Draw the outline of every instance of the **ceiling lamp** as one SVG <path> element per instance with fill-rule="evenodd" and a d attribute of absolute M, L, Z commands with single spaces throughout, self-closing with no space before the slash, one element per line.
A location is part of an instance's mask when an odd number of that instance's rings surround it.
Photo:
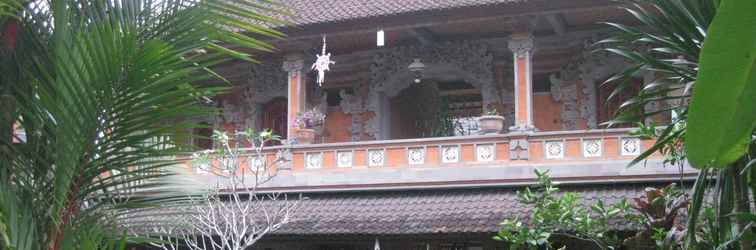
<path fill-rule="evenodd" d="M 420 83 L 423 76 L 423 72 L 426 66 L 421 62 L 419 58 L 415 58 L 413 62 L 408 66 L 409 71 L 413 74 L 415 83 Z"/>

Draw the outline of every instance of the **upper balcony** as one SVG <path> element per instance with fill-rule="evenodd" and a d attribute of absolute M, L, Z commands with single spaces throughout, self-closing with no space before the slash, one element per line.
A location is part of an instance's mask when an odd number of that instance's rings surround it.
<path fill-rule="evenodd" d="M 376 47 L 374 28 L 360 29 L 346 25 L 328 34 L 326 51 L 336 63 L 326 72 L 324 82 L 316 82 L 321 73 L 310 69 L 316 55 L 308 52 L 322 53 L 324 37 L 294 33 L 278 53 L 262 59 L 263 63 L 256 65 L 236 63 L 217 71 L 234 82 L 234 90 L 216 100 L 222 114 L 201 121 L 219 130 L 230 131 L 247 128 L 270 128 L 293 143 L 266 149 L 268 161 L 281 157 L 288 162 L 269 187 L 322 189 L 345 188 L 475 185 L 503 185 L 533 182 L 533 168 L 550 169 L 556 180 L 577 182 L 606 181 L 633 181 L 678 178 L 681 170 L 676 167 L 663 167 L 661 156 L 653 155 L 647 163 L 631 168 L 626 167 L 630 160 L 654 143 L 629 135 L 630 128 L 606 129 L 601 123 L 609 120 L 624 102 L 657 77 L 653 72 L 639 73 L 619 95 L 612 95 L 615 85 L 602 83 L 630 65 L 621 58 L 594 52 L 594 42 L 606 37 L 606 30 L 596 29 L 596 22 L 622 21 L 623 15 L 612 8 L 595 8 L 591 7 L 559 16 L 552 13 L 537 13 L 533 16 L 518 14 L 467 19 L 464 23 L 436 22 L 420 27 L 403 25 L 386 30 L 387 44 Z M 316 127 L 313 144 L 306 144 L 295 121 L 298 114 L 313 109 L 326 115 L 322 125 Z M 487 114 L 486 108 L 494 108 L 505 120 L 500 133 L 480 134 L 478 118 Z M 661 112 L 658 116 L 646 118 L 646 122 L 663 125 L 673 114 Z M 649 112 L 665 110 L 666 101 L 658 101 L 644 106 Z M 214 144 L 210 141 L 196 140 L 195 145 L 210 149 Z M 194 131 L 209 137 L 212 129 Z M 683 174 L 690 174 L 692 170 L 685 168 Z M 547 23 L 539 17 L 549 17 Z M 570 25 L 558 25 L 560 20 Z"/>

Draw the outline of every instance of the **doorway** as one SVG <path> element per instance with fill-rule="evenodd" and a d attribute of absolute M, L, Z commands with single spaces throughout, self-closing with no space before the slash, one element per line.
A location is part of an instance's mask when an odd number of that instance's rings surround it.
<path fill-rule="evenodd" d="M 263 105 L 262 126 L 263 129 L 271 129 L 275 135 L 279 135 L 283 139 L 287 138 L 287 99 L 282 97 L 278 97 L 274 99 Z"/>
<path fill-rule="evenodd" d="M 389 122 L 389 139 L 404 139 L 438 137 L 474 134 L 477 130 L 477 118 L 482 112 L 482 97 L 479 89 L 463 81 L 443 81 L 426 79 L 421 83 L 411 85 L 400 91 L 393 97 L 388 98 Z"/>

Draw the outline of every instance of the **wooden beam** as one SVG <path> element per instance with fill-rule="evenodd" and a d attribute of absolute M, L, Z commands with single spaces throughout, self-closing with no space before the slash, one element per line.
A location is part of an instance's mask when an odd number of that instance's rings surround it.
<path fill-rule="evenodd" d="M 440 91 L 439 94 L 441 96 L 458 96 L 463 95 L 461 96 L 468 95 L 479 95 L 481 94 L 480 90 L 476 89 L 457 89 L 459 90 L 454 90 Z"/>
<path fill-rule="evenodd" d="M 514 34 L 523 33 L 533 33 L 540 20 L 541 15 L 524 15 L 522 16 L 513 17 L 513 25 L 512 29 Z"/>
<path fill-rule="evenodd" d="M 552 27 L 556 34 L 560 35 L 561 36 L 567 33 L 567 24 L 563 14 L 559 13 L 549 13 L 551 14 L 546 14 L 545 17 L 548 22 Z"/>
<path fill-rule="evenodd" d="M 438 40 L 437 36 L 429 29 L 425 27 L 420 27 L 418 28 L 414 28 L 409 30 L 409 33 L 413 35 L 422 45 L 427 46 L 432 46 L 436 44 Z"/>

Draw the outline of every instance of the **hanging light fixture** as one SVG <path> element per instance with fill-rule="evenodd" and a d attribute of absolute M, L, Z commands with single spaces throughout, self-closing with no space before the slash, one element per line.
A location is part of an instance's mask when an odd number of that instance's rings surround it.
<path fill-rule="evenodd" d="M 420 83 L 423 76 L 423 72 L 426 66 L 421 61 L 419 58 L 415 58 L 412 63 L 408 66 L 409 71 L 413 74 L 415 83 Z"/>
<path fill-rule="evenodd" d="M 377 32 L 376 37 L 376 41 L 377 47 L 381 47 L 385 46 L 385 36 L 384 31 L 383 29 L 379 29 Z"/>

